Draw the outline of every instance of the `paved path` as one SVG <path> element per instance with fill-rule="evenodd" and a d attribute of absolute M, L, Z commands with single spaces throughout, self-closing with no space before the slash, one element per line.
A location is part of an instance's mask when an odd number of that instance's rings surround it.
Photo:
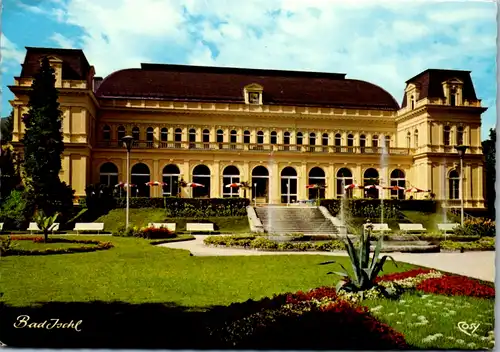
<path fill-rule="evenodd" d="M 489 281 L 494 282 L 495 278 L 495 251 L 485 251 L 487 252 L 443 253 L 389 253 L 395 260 L 412 264 L 436 269 Z M 189 250 L 194 256 L 239 256 L 262 255 L 321 255 L 344 256 L 348 255 L 345 251 L 333 252 L 270 252 L 230 248 L 208 247 L 203 244 L 203 239 L 207 236 L 199 235 L 195 235 L 195 240 L 162 244 L 158 246 L 164 246 L 170 248 Z"/>

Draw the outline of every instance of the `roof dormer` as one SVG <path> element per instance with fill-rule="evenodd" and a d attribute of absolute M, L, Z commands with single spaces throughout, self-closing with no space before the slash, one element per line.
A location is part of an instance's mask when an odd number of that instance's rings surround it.
<path fill-rule="evenodd" d="M 264 104 L 263 103 L 262 97 L 263 95 L 263 87 L 255 82 L 244 87 L 244 94 L 245 104 L 260 105 Z"/>
<path fill-rule="evenodd" d="M 459 106 L 463 105 L 463 88 L 464 82 L 457 78 L 453 78 L 446 81 L 442 82 L 444 97 L 445 95 L 445 104 L 452 106 Z"/>
<path fill-rule="evenodd" d="M 55 56 L 49 55 L 47 58 L 51 67 L 54 71 L 55 79 L 56 79 L 55 83 L 55 87 L 57 88 L 61 88 L 62 86 L 62 70 L 63 60 Z M 39 59 L 40 66 L 42 65 L 43 57 Z"/>
<path fill-rule="evenodd" d="M 416 103 L 419 99 L 420 92 L 420 88 L 418 84 L 413 83 L 409 83 L 411 84 L 408 84 L 405 90 L 407 105 L 412 110 L 416 107 Z"/>

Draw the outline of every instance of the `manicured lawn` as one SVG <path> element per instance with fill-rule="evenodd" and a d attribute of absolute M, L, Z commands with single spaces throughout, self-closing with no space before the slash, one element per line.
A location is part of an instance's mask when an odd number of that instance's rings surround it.
<path fill-rule="evenodd" d="M 192 218 L 166 218 L 164 209 L 148 208 L 142 208 L 138 209 L 130 209 L 129 220 L 133 226 L 144 227 L 153 222 L 166 222 L 177 223 L 177 231 L 185 231 L 186 226 L 184 225 L 188 222 L 196 222 L 200 220 Z M 240 217 L 211 217 L 204 219 L 212 222 L 218 226 L 221 233 L 243 233 L 250 232 L 247 215 Z M 112 232 L 125 225 L 126 218 L 125 209 L 115 209 L 97 219 L 96 222 L 104 222 L 104 227 L 106 232 Z"/>
<path fill-rule="evenodd" d="M 21 306 L 37 302 L 55 301 L 66 302 L 76 301 L 83 302 L 95 300 L 110 301 L 116 300 L 134 303 L 153 302 L 172 302 L 181 306 L 200 307 L 215 305 L 224 305 L 249 299 L 258 299 L 278 293 L 291 292 L 332 284 L 337 281 L 338 277 L 326 274 L 331 268 L 317 265 L 323 261 L 332 260 L 332 257 L 306 255 L 274 256 L 210 257 L 191 257 L 188 251 L 153 246 L 143 239 L 99 236 L 85 236 L 85 239 L 98 239 L 104 241 L 110 241 L 116 246 L 112 249 L 98 252 L 43 256 L 9 256 L 1 258 L 0 275 L 1 289 L 4 294 L 3 301 L 9 304 Z M 387 272 L 407 270 L 413 266 L 405 264 L 396 268 L 390 262 L 386 267 Z M 350 268 L 347 257 L 339 257 L 335 260 Z M 80 238 L 74 235 L 67 238 Z"/>
<path fill-rule="evenodd" d="M 489 332 L 494 330 L 494 300 L 462 296 L 449 296 L 418 293 L 406 293 L 397 301 L 382 299 L 365 301 L 362 303 L 372 309 L 372 314 L 381 321 L 386 323 L 405 335 L 406 342 L 418 348 L 425 349 L 441 348 L 446 349 L 479 349 L 483 347 L 493 348 L 493 344 L 487 339 Z M 476 336 L 470 336 L 458 330 L 457 327 L 460 322 L 465 322 L 469 324 L 476 323 L 480 324 L 475 332 Z"/>

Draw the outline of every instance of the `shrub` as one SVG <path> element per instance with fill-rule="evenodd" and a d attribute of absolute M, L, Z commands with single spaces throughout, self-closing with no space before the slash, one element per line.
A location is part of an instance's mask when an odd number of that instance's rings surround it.
<path fill-rule="evenodd" d="M 254 249 L 274 250 L 278 249 L 278 243 L 276 242 L 263 237 L 260 237 L 256 238 L 250 243 L 250 247 Z"/>
<path fill-rule="evenodd" d="M 5 237 L 7 238 L 0 238 L 0 257 L 3 256 L 7 255 L 7 254 L 12 247 L 12 244 L 10 236 Z"/>
<path fill-rule="evenodd" d="M 489 219 L 481 218 L 477 218 L 473 219 L 469 219 L 465 220 L 463 226 L 457 226 L 454 230 L 454 234 L 461 236 L 471 236 L 490 237 L 494 237 L 496 234 L 495 226 L 495 222 Z"/>
<path fill-rule="evenodd" d="M 103 242 L 95 240 L 75 240 L 56 238 L 58 239 L 49 239 L 46 243 L 56 243 L 60 242 L 67 243 L 79 243 L 85 245 L 77 247 L 61 248 L 30 249 L 18 249 L 12 248 L 7 251 L 5 255 L 17 255 L 21 256 L 32 255 L 40 255 L 63 254 L 89 252 L 101 250 L 106 250 L 112 248 L 113 244 L 110 242 Z M 44 237 L 33 237 L 33 242 L 37 243 L 40 242 L 45 242 Z"/>
<path fill-rule="evenodd" d="M 484 237 L 472 242 L 457 242 L 449 240 L 443 241 L 440 244 L 440 248 L 446 250 L 495 250 L 495 237 Z"/>
<path fill-rule="evenodd" d="M 467 277 L 451 275 L 447 275 L 440 278 L 433 278 L 425 280 L 417 286 L 417 290 L 423 291 L 429 293 L 447 295 L 451 296 L 456 295 L 484 298 L 495 298 L 495 288 L 482 284 L 478 281 Z"/>
<path fill-rule="evenodd" d="M 134 233 L 134 236 L 137 237 L 148 239 L 161 239 L 172 238 L 176 237 L 175 233 L 163 227 L 159 228 L 152 227 L 148 227 L 140 230 Z"/>
<path fill-rule="evenodd" d="M 129 226 L 128 230 L 124 225 L 122 226 L 120 226 L 116 231 L 112 233 L 113 236 L 124 237 L 128 237 L 137 236 L 140 234 L 141 230 L 139 227 L 135 226 Z"/>
<path fill-rule="evenodd" d="M 342 241 L 338 240 L 332 240 L 334 241 L 319 243 L 315 244 L 315 249 L 319 251 L 330 251 L 341 250 L 345 250 L 345 245 Z"/>
<path fill-rule="evenodd" d="M 297 248 L 296 244 L 295 244 L 291 242 L 283 242 L 278 244 L 278 250 L 286 251 L 295 250 Z"/>
<path fill-rule="evenodd" d="M 30 211 L 27 208 L 27 204 L 25 195 L 23 191 L 19 191 L 15 190 L 17 191 L 12 191 L 2 204 L 0 208 L 0 222 L 3 222 L 4 224 L 3 230 L 19 230 L 27 227 L 28 221 L 29 223 L 28 216 Z"/>

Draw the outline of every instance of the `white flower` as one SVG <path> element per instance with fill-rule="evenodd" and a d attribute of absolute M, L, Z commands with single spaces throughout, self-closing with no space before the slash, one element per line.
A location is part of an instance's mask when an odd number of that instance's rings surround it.
<path fill-rule="evenodd" d="M 418 316 L 417 319 L 420 320 L 427 320 L 425 316 Z"/>
<path fill-rule="evenodd" d="M 407 301 L 403 300 L 398 301 L 401 303 L 405 303 Z"/>
<path fill-rule="evenodd" d="M 421 298 L 424 299 L 425 299 L 431 296 L 432 295 L 422 295 Z"/>
<path fill-rule="evenodd" d="M 456 311 L 452 310 L 450 310 L 449 309 L 448 314 L 452 315 L 456 314 Z"/>
<path fill-rule="evenodd" d="M 417 316 L 417 314 L 415 313 L 413 313 L 412 316 Z"/>
<path fill-rule="evenodd" d="M 456 342 L 460 344 L 466 343 L 465 342 L 465 341 L 461 339 L 457 339 Z"/>
<path fill-rule="evenodd" d="M 401 315 L 407 314 L 403 311 L 401 312 L 397 313 Z"/>
<path fill-rule="evenodd" d="M 387 315 L 390 316 L 394 315 L 394 313 L 393 313 L 392 312 Z"/>
<path fill-rule="evenodd" d="M 401 324 L 401 322 L 399 321 L 397 321 L 396 324 Z"/>
<path fill-rule="evenodd" d="M 479 338 L 483 341 L 489 340 L 489 338 L 484 336 Z"/>
<path fill-rule="evenodd" d="M 433 336 L 437 337 L 443 337 L 443 334 L 439 333 L 438 333 Z"/>
<path fill-rule="evenodd" d="M 475 348 L 476 346 L 476 344 L 472 342 L 470 343 L 468 343 L 467 346 L 471 348 Z"/>
<path fill-rule="evenodd" d="M 450 340 L 454 340 L 455 338 L 452 336 L 447 336 L 446 338 Z"/>
<path fill-rule="evenodd" d="M 372 308 L 371 311 L 378 311 L 384 307 L 380 305 L 379 306 Z"/>

